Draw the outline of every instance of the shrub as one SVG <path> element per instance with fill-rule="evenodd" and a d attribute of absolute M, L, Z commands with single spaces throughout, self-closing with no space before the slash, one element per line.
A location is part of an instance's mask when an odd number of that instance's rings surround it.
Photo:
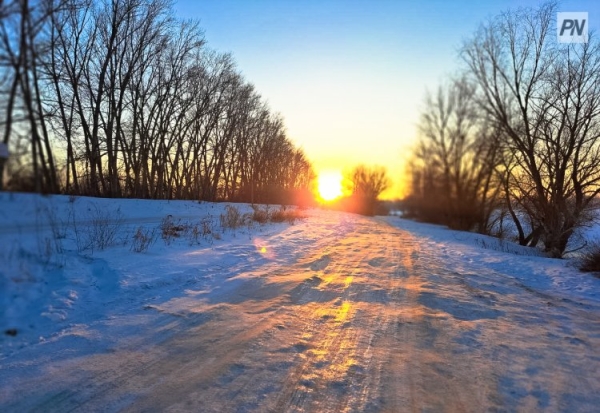
<path fill-rule="evenodd" d="M 272 213 L 270 217 L 270 221 L 274 223 L 281 223 L 286 221 L 287 219 L 287 215 L 286 211 L 280 208 Z"/>
<path fill-rule="evenodd" d="M 220 215 L 220 224 L 223 229 L 236 229 L 244 224 L 244 220 L 242 215 L 239 210 L 235 207 L 227 204 L 225 213 Z"/>
<path fill-rule="evenodd" d="M 55 239 L 62 239 L 66 238 L 67 231 L 68 227 L 68 221 L 64 221 L 59 218 L 57 213 L 54 208 L 47 207 L 45 210 L 48 224 L 50 227 L 52 234 Z"/>
<path fill-rule="evenodd" d="M 283 205 L 277 210 L 271 211 L 269 206 L 261 207 L 254 205 L 252 206 L 253 212 L 251 215 L 251 220 L 260 224 L 264 224 L 269 222 L 276 223 L 288 222 L 290 224 L 294 224 L 296 220 L 305 218 L 305 215 L 301 209 L 297 209 L 289 208 Z"/>
<path fill-rule="evenodd" d="M 245 226 L 249 231 L 253 229 L 255 226 L 255 222 L 253 218 L 254 213 L 247 213 L 243 214 L 243 222 Z"/>
<path fill-rule="evenodd" d="M 43 251 L 43 254 L 49 258 L 52 253 L 56 253 L 60 254 L 64 252 L 62 240 L 66 238 L 69 223 L 68 220 L 63 220 L 59 217 L 55 208 L 53 207 L 47 206 L 45 207 L 36 209 L 36 225 L 38 229 L 43 228 L 45 223 L 48 225 L 52 234 L 52 238 L 47 238 L 44 240 L 38 240 L 38 247 L 40 251 Z M 45 215 L 45 219 L 39 221 L 39 217 L 37 215 L 37 211 L 41 208 Z M 38 237 L 42 235 L 39 233 Z"/>
<path fill-rule="evenodd" d="M 186 232 L 187 237 L 189 241 L 190 246 L 195 244 L 199 244 L 200 242 L 200 228 L 198 224 L 194 224 L 196 225 L 192 225 L 188 226 L 188 230 Z"/>
<path fill-rule="evenodd" d="M 200 229 L 200 233 L 204 239 L 212 239 L 214 234 L 213 225 L 214 225 L 213 221 L 210 216 L 202 219 L 200 223 L 201 228 Z"/>
<path fill-rule="evenodd" d="M 154 243 L 155 239 L 155 230 L 145 230 L 141 227 L 139 227 L 134 235 L 133 234 L 132 250 L 139 253 L 146 251 Z"/>
<path fill-rule="evenodd" d="M 194 224 L 190 224 L 186 226 L 186 236 L 189 241 L 190 245 L 196 244 L 200 244 L 201 238 L 211 243 L 215 237 L 214 223 L 210 215 L 201 219 L 199 223 Z"/>
<path fill-rule="evenodd" d="M 63 268 L 66 262 L 63 253 L 64 252 L 61 241 L 55 238 L 45 237 L 38 237 L 37 241 L 38 253 L 38 257 L 41 263 L 45 266 L 52 266 L 58 268 Z"/>
<path fill-rule="evenodd" d="M 172 215 L 167 215 L 161 222 L 160 226 L 161 236 L 167 245 L 172 241 L 173 238 L 178 238 L 182 232 L 187 228 L 179 222 L 176 224 L 173 219 Z"/>
<path fill-rule="evenodd" d="M 118 232 L 124 222 L 120 209 L 113 211 L 99 208 L 96 204 L 93 209 L 89 209 L 88 220 L 88 224 L 83 230 L 81 234 L 78 230 L 76 224 L 74 225 L 78 248 L 80 251 L 90 249 L 104 249 L 115 244 Z"/>
<path fill-rule="evenodd" d="M 272 213 L 270 217 L 271 222 L 279 223 L 286 222 L 292 225 L 294 224 L 296 220 L 300 219 L 305 218 L 305 214 L 296 209 L 289 209 L 282 205 L 280 208 Z"/>
<path fill-rule="evenodd" d="M 592 272 L 600 274 L 600 241 L 596 241 L 592 242 L 588 248 L 583 252 L 582 252 L 579 265 L 579 269 L 583 272 Z"/>
<path fill-rule="evenodd" d="M 264 207 L 264 209 L 259 207 L 260 206 L 252 205 L 253 212 L 252 215 L 251 219 L 256 222 L 260 224 L 264 224 L 268 222 L 270 218 L 269 210 L 269 206 Z"/>

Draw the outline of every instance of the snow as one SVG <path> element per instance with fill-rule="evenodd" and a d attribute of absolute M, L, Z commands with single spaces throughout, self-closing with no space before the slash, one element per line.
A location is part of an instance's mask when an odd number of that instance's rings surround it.
<path fill-rule="evenodd" d="M 0 410 L 5 411 L 347 411 L 532 411 L 594 411 L 600 403 L 600 354 L 600 278 L 578 272 L 570 261 L 547 259 L 529 249 L 478 234 L 463 233 L 394 216 L 370 218 L 330 211 L 306 210 L 307 218 L 292 225 L 248 223 L 235 229 L 220 226 L 229 205 L 181 201 L 120 200 L 0 193 L 0 332 L 16 329 L 16 335 L 0 334 Z M 89 247 L 93 226 L 115 231 L 107 248 Z M 133 238 L 139 228 L 156 239 L 143 253 L 132 250 Z M 161 238 L 161 224 L 168 215 L 172 223 L 187 228 L 177 237 Z M 251 213 L 250 205 L 234 205 L 243 213 Z M 191 227 L 210 230 L 194 234 Z"/>

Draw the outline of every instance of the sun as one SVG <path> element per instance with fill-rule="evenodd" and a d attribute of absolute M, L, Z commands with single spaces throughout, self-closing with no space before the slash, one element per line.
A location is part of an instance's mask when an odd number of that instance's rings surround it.
<path fill-rule="evenodd" d="M 343 178 L 342 174 L 338 171 L 327 171 L 319 174 L 318 181 L 318 191 L 321 198 L 325 201 L 331 201 L 341 196 L 342 194 L 342 182 Z"/>

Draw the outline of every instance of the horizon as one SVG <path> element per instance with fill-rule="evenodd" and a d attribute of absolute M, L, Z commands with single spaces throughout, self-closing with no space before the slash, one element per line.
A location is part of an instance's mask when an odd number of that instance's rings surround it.
<path fill-rule="evenodd" d="M 306 1 L 301 3 L 266 0 L 247 2 L 237 0 L 213 1 L 178 1 L 174 5 L 175 13 L 181 18 L 199 20 L 209 48 L 221 53 L 231 53 L 239 69 L 273 110 L 283 117 L 289 138 L 305 151 L 317 174 L 323 171 L 345 172 L 359 164 L 386 166 L 393 183 L 392 188 L 382 194 L 384 199 L 398 198 L 405 194 L 403 175 L 410 150 L 418 135 L 417 124 L 426 90 L 434 90 L 460 67 L 458 51 L 462 40 L 472 35 L 478 26 L 486 20 L 508 9 L 538 6 L 542 1 L 456 2 L 431 1 L 424 3 L 379 1 L 375 2 L 355 1 Z M 589 1 L 564 1 L 559 3 L 559 11 L 588 11 L 591 31 L 599 27 L 599 4 Z"/>

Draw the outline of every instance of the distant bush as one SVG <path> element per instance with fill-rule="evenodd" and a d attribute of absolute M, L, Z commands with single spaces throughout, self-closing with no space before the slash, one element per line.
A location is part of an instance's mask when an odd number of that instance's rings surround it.
<path fill-rule="evenodd" d="M 300 219 L 305 218 L 305 214 L 301 211 L 297 209 L 292 209 L 282 206 L 280 208 L 272 213 L 270 217 L 270 221 L 277 223 L 286 222 L 293 225 L 295 221 Z"/>
<path fill-rule="evenodd" d="M 60 254 L 64 252 L 62 240 L 66 238 L 69 224 L 68 220 L 62 220 L 58 214 L 56 208 L 50 206 L 36 207 L 36 225 L 43 225 L 44 222 L 49 226 L 52 234 L 51 238 L 40 239 L 41 234 L 38 234 L 38 249 L 46 259 L 49 262 L 54 253 Z M 44 213 L 45 217 L 38 217 L 37 212 L 41 210 Z"/>
<path fill-rule="evenodd" d="M 272 212 L 269 218 L 271 222 L 278 223 L 286 222 L 291 216 L 287 210 L 286 206 L 282 206 L 277 210 Z"/>
<path fill-rule="evenodd" d="M 136 252 L 140 253 L 141 252 L 147 251 L 150 246 L 155 242 L 155 230 L 145 230 L 141 227 L 139 227 L 133 237 L 132 245 L 131 249 Z"/>
<path fill-rule="evenodd" d="M 214 223 L 210 215 L 203 218 L 200 222 L 195 224 L 191 224 L 186 227 L 186 236 L 189 241 L 190 245 L 196 244 L 200 244 L 200 240 L 203 239 L 211 243 L 213 242 L 213 239 L 217 238 L 217 234 L 214 230 Z"/>
<path fill-rule="evenodd" d="M 262 208 L 261 207 L 256 205 L 252 205 L 253 212 L 251 218 L 254 221 L 260 224 L 264 224 L 268 222 L 270 218 L 269 210 L 269 206 L 267 205 L 266 207 Z"/>
<path fill-rule="evenodd" d="M 210 238 L 210 239 L 214 238 L 215 233 L 214 228 L 214 223 L 211 217 L 210 216 L 203 218 L 200 223 L 200 235 L 206 239 Z"/>
<path fill-rule="evenodd" d="M 220 222 L 222 229 L 236 229 L 244 225 L 244 218 L 237 207 L 229 205 L 227 205 L 225 213 L 220 215 Z"/>
<path fill-rule="evenodd" d="M 280 206 L 278 209 L 271 211 L 268 205 L 263 207 L 255 205 L 252 206 L 253 212 L 251 215 L 251 220 L 260 224 L 273 223 L 281 223 L 286 222 L 293 225 L 295 221 L 306 217 L 306 216 L 301 208 L 291 208 L 284 205 Z"/>
<path fill-rule="evenodd" d="M 161 237 L 165 242 L 166 244 L 170 244 L 171 241 L 175 238 L 179 238 L 182 232 L 186 230 L 186 226 L 181 224 L 180 222 L 175 223 L 172 215 L 167 215 L 162 221 L 160 225 Z"/>
<path fill-rule="evenodd" d="M 98 249 L 102 250 L 116 243 L 118 233 L 123 224 L 124 220 L 120 209 L 113 211 L 100 208 L 98 205 L 94 205 L 93 209 L 89 209 L 87 224 L 84 228 L 78 229 L 76 224 L 74 225 L 78 249 L 81 251 L 91 249 Z"/>
<path fill-rule="evenodd" d="M 596 241 L 592 242 L 591 245 L 582 252 L 579 265 L 579 269 L 583 272 L 592 272 L 600 274 L 600 241 Z"/>

